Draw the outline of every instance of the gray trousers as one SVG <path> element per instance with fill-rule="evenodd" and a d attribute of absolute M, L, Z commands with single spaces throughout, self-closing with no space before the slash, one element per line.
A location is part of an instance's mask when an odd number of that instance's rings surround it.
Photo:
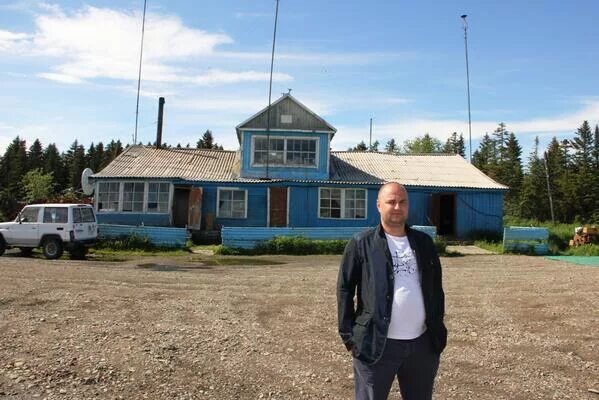
<path fill-rule="evenodd" d="M 397 377 L 403 400 L 428 400 L 432 399 L 434 381 L 439 365 L 439 355 L 434 352 L 428 333 L 426 332 L 418 338 L 410 340 L 401 340 L 387 339 L 381 359 L 371 366 L 355 358 L 353 359 L 355 390 L 355 400 L 387 400 L 393 381 Z"/>

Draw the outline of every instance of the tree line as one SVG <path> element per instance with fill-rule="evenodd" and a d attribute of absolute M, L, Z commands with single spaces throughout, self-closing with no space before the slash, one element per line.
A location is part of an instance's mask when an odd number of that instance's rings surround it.
<path fill-rule="evenodd" d="M 76 139 L 66 151 L 61 152 L 54 142 L 44 146 L 37 138 L 30 146 L 18 135 L 8 146 L 0 159 L 0 222 L 13 217 L 25 203 L 44 201 L 82 201 L 85 197 L 81 190 L 81 174 L 85 168 L 90 168 L 95 172 L 100 171 L 119 155 L 128 145 L 123 145 L 120 140 L 112 140 L 108 143 L 91 143 L 87 149 Z M 215 142 L 211 131 L 207 130 L 196 143 L 196 148 L 223 150 L 222 147 Z M 174 147 L 164 142 L 162 148 L 182 147 L 179 143 Z"/>
<path fill-rule="evenodd" d="M 532 151 L 523 163 L 522 156 L 522 149 L 515 134 L 509 131 L 504 123 L 499 123 L 493 134 L 485 134 L 477 149 L 472 155 L 472 164 L 494 180 L 509 187 L 504 199 L 504 211 L 508 215 L 541 221 L 551 221 L 567 223 L 599 223 L 599 124 L 592 129 L 587 120 L 582 122 L 572 139 L 559 141 L 554 136 L 545 150 L 539 149 L 539 140 L 536 136 Z M 428 134 L 406 141 L 400 146 L 393 138 L 387 141 L 383 151 L 394 154 L 438 153 L 459 154 L 465 158 L 465 149 L 463 136 L 453 132 L 444 143 Z M 370 147 L 362 141 L 348 151 L 379 151 L 379 142 L 375 141 Z"/>

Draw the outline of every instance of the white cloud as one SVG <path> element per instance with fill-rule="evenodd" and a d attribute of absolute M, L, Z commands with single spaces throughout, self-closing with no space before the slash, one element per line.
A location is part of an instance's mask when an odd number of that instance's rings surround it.
<path fill-rule="evenodd" d="M 88 80 L 102 78 L 121 80 L 136 80 L 138 75 L 141 28 L 141 14 L 88 6 L 72 14 L 67 14 L 56 8 L 47 9 L 45 14 L 37 16 L 35 20 L 37 31 L 31 35 L 0 30 L 0 51 L 5 52 L 18 50 L 29 55 L 52 57 L 60 61 L 50 69 L 37 75 L 42 78 L 67 83 L 81 83 Z M 207 57 L 214 54 L 216 46 L 233 42 L 228 35 L 221 33 L 211 33 L 186 27 L 178 17 L 149 13 L 146 19 L 142 71 L 144 81 L 183 83 L 190 83 L 198 85 L 214 85 L 244 82 L 267 81 L 270 74 L 254 71 L 230 71 L 215 69 L 199 74 L 190 67 L 184 67 L 186 61 L 198 57 Z M 288 74 L 278 73 L 273 76 L 274 81 L 288 81 L 292 79 Z"/>
<path fill-rule="evenodd" d="M 212 85 L 217 84 L 246 82 L 267 81 L 270 79 L 270 74 L 266 72 L 249 71 L 237 72 L 233 72 L 218 70 L 210 70 L 208 73 L 194 77 L 191 82 L 201 85 Z M 289 75 L 282 73 L 273 73 L 273 81 L 291 81 L 293 78 Z"/>
<path fill-rule="evenodd" d="M 56 73 L 43 73 L 36 75 L 39 77 L 44 79 L 51 80 L 63 83 L 74 84 L 78 84 L 83 82 L 83 80 L 71 75 L 67 75 Z"/>
<path fill-rule="evenodd" d="M 0 52 L 7 52 L 5 53 L 13 52 L 19 52 L 31 37 L 30 35 L 24 33 L 20 33 L 12 32 L 4 30 L 0 30 Z"/>

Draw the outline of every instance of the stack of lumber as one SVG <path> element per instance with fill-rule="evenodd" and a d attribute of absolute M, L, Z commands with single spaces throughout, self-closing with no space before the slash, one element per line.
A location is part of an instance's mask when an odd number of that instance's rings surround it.
<path fill-rule="evenodd" d="M 582 245 L 595 243 L 599 243 L 599 228 L 594 225 L 590 226 L 586 224 L 585 226 L 576 228 L 574 237 L 570 240 L 569 245 L 573 247 L 577 247 Z"/>

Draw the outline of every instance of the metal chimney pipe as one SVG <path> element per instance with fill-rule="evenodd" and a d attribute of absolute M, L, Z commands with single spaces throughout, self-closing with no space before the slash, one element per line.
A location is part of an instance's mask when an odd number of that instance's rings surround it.
<path fill-rule="evenodd" d="M 163 117 L 163 113 L 165 101 L 164 97 L 160 97 L 159 100 L 158 116 L 157 129 L 156 144 L 156 148 L 161 148 L 162 142 L 162 135 Z"/>

